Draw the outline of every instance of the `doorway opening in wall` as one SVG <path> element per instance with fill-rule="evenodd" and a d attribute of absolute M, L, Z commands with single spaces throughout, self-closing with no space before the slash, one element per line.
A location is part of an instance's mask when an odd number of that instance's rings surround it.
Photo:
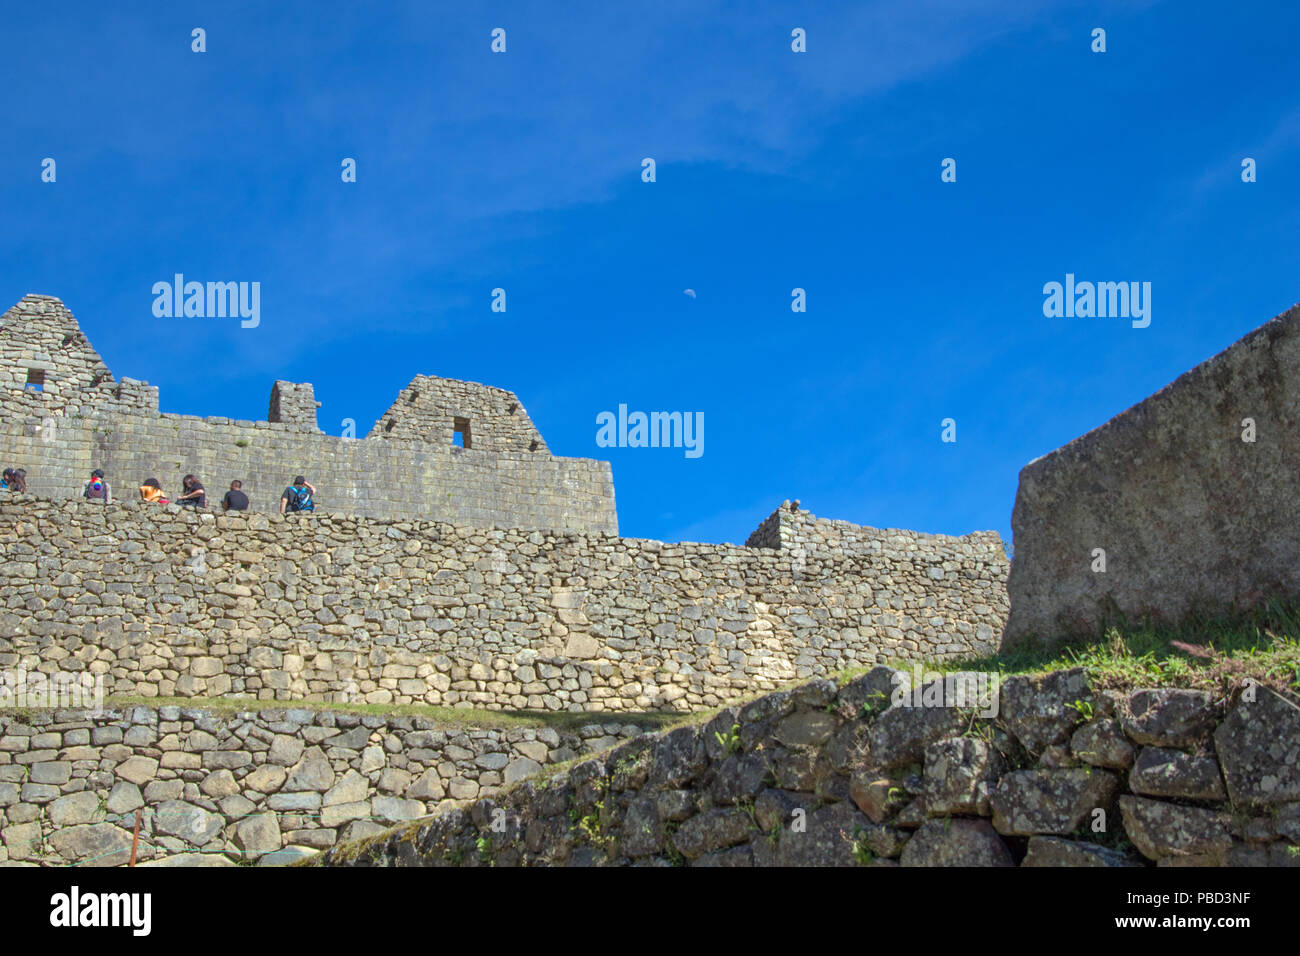
<path fill-rule="evenodd" d="M 471 432 L 469 419 L 460 417 L 454 417 L 453 445 L 457 447 L 467 448 L 471 448 Z"/>
<path fill-rule="evenodd" d="M 28 369 L 25 390 L 29 390 L 39 392 L 43 392 L 45 381 L 45 371 L 41 369 Z"/>

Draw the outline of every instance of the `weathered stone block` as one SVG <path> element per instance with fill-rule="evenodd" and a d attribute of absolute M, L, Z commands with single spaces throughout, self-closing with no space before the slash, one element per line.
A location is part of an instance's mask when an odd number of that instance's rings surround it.
<path fill-rule="evenodd" d="M 1194 613 L 1230 613 L 1266 597 L 1300 597 L 1300 503 L 1294 491 L 1295 462 L 1300 459 L 1300 434 L 1288 424 L 1300 420 L 1300 307 L 1293 307 L 1112 420 L 1023 468 L 1011 522 L 1017 551 L 1008 582 L 1011 610 L 1004 640 L 1007 647 L 1093 634 L 1117 612 L 1135 621 L 1147 616 L 1174 623 Z M 1251 417 L 1266 440 L 1242 441 L 1242 418 Z M 1094 550 L 1105 549 L 1106 572 L 1093 572 Z"/>

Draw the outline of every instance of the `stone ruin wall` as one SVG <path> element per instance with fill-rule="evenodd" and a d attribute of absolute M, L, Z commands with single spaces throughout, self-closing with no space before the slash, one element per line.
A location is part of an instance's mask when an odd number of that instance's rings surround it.
<path fill-rule="evenodd" d="M 428 718 L 277 707 L 224 713 L 178 706 L 0 713 L 0 864 L 118 866 L 127 861 L 136 811 L 141 813 L 141 861 L 284 864 L 322 850 L 325 865 L 1060 866 L 1295 866 L 1300 848 L 1300 708 L 1268 687 L 1229 695 L 1182 689 L 1096 690 L 1083 669 L 1008 678 L 993 692 L 993 708 L 964 706 L 944 681 L 899 697 L 911 675 L 879 667 L 842 685 L 823 678 L 726 708 L 702 722 L 648 734 L 640 722 L 594 722 L 573 728 L 449 729 Z"/>
<path fill-rule="evenodd" d="M 637 737 L 567 768 L 533 778 L 383 834 L 331 848 L 306 864 L 357 866 L 625 866 L 796 867 L 811 866 L 995 867 L 1294 866 L 1300 861 L 1300 708 L 1268 688 L 1228 696 L 1181 689 L 1096 690 L 1082 669 L 1008 678 L 997 691 L 993 713 L 954 705 L 912 706 L 893 697 L 909 676 L 880 667 L 846 684 L 821 679 L 722 711 L 706 722 Z M 919 700 L 945 699 L 946 686 L 917 688 Z"/>
<path fill-rule="evenodd" d="M 158 708 L 136 706 L 97 713 L 82 711 L 0 712 L 0 864 L 119 866 L 128 862 L 137 810 L 141 815 L 139 861 L 202 853 L 204 862 L 251 861 L 282 863 L 345 840 L 357 839 L 495 790 L 558 763 L 607 747 L 643 732 L 638 724 L 592 723 L 564 731 L 545 726 L 504 729 L 450 728 L 420 716 L 379 716 L 298 708 L 220 712 L 171 706 Z"/>
<path fill-rule="evenodd" d="M 1300 307 L 1293 307 L 1102 426 L 1025 466 L 1021 473 L 1012 519 L 1015 556 L 1008 584 L 1012 606 L 1005 639 L 1007 646 L 1057 643 L 1066 639 L 1095 638 L 1103 627 L 1124 618 L 1176 625 L 1200 617 L 1231 617 L 1274 598 L 1300 600 L 1300 429 Z M 1095 549 L 1105 551 L 1105 571 L 1094 570 Z"/>
<path fill-rule="evenodd" d="M 78 497 L 91 469 L 103 468 L 115 498 L 135 498 L 144 479 L 157 477 L 172 498 L 179 494 L 184 474 L 199 474 L 214 508 L 233 479 L 241 480 L 253 510 L 278 512 L 279 495 L 296 474 L 303 473 L 318 490 L 318 508 L 333 513 L 404 519 L 430 519 L 470 525 L 617 532 L 617 516 L 609 462 L 552 456 L 514 393 L 471 383 L 420 376 L 399 397 L 367 439 L 344 439 L 319 432 L 311 385 L 275 382 L 266 423 L 159 413 L 157 388 L 127 378 L 117 382 L 60 300 L 29 295 L 0 319 L 0 451 L 6 466 L 26 468 L 30 492 L 50 498 Z M 472 447 L 462 449 L 451 444 L 455 417 L 464 415 L 471 424 Z M 43 392 L 24 390 L 31 369 L 44 374 Z"/>
<path fill-rule="evenodd" d="M 890 659 L 950 658 L 993 651 L 1006 617 L 1006 557 L 995 532 L 957 538 L 857 529 L 871 547 L 845 554 L 815 547 L 795 565 L 789 551 L 618 538 L 610 535 L 475 529 L 428 521 L 408 522 L 336 516 L 209 515 L 130 502 L 107 506 L 21 497 L 0 504 L 0 542 L 7 568 L 0 590 L 0 668 L 88 670 L 106 675 L 106 693 L 170 697 L 246 695 L 257 699 L 421 703 L 467 707 L 591 711 L 690 710 L 709 707 L 787 682 Z"/>

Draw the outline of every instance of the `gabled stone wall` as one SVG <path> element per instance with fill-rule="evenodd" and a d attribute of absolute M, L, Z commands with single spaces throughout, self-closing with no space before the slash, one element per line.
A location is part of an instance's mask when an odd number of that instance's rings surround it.
<path fill-rule="evenodd" d="M 493 452 L 519 452 L 548 454 L 548 449 L 518 398 L 513 392 L 470 382 L 422 375 L 414 379 L 374 426 L 368 438 L 451 446 L 456 429 L 461 429 L 467 443 L 462 447 Z"/>
<path fill-rule="evenodd" d="M 477 526 L 618 532 L 611 468 L 606 461 L 552 456 L 515 395 L 504 390 L 421 375 L 377 425 L 378 438 L 350 439 L 324 435 L 318 428 L 314 388 L 308 383 L 275 382 L 266 423 L 159 413 L 157 388 L 129 379 L 116 381 L 81 331 L 70 311 L 58 299 L 29 295 L 0 318 L 0 458 L 6 467 L 25 467 L 30 492 L 52 498 L 77 498 L 92 469 L 102 469 L 116 498 L 135 498 L 144 480 L 155 477 L 173 498 L 179 494 L 183 475 L 198 474 L 214 508 L 233 480 L 240 480 L 254 511 L 278 512 L 280 493 L 300 473 L 318 489 L 317 508 L 334 513 L 410 519 L 436 519 Z M 452 445 L 452 428 L 460 415 L 467 415 L 473 440 L 467 449 Z M 30 368 L 45 374 L 42 392 L 23 388 Z"/>

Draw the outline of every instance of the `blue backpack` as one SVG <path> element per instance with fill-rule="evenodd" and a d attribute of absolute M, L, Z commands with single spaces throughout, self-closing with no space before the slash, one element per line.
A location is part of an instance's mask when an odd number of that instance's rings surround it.
<path fill-rule="evenodd" d="M 292 487 L 293 494 L 287 504 L 287 510 L 295 512 L 303 511 L 314 512 L 314 503 L 311 491 L 305 487 Z"/>

